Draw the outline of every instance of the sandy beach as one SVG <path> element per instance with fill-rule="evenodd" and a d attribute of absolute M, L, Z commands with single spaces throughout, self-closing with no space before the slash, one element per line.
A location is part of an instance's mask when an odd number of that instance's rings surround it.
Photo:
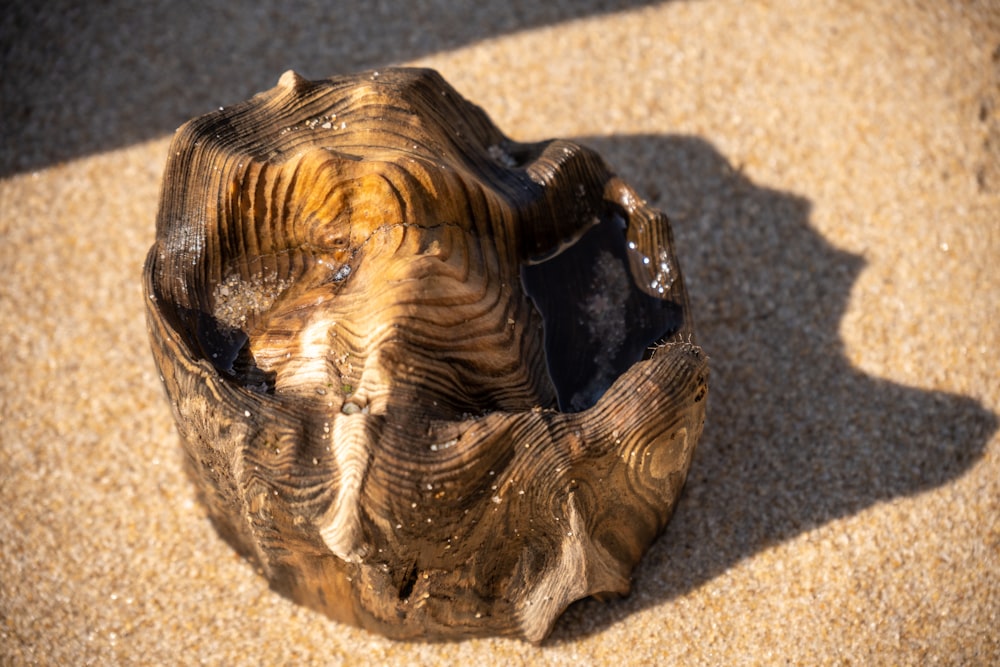
<path fill-rule="evenodd" d="M 17 3 L 0 18 L 0 450 L 0 664 L 582 665 L 997 664 L 1000 660 L 1000 94 L 1000 6 L 995 2 L 672 1 L 499 2 L 464 10 L 445 2 L 287 7 L 278 3 Z M 596 148 L 627 182 L 670 217 L 701 345 L 712 361 L 707 425 L 674 519 L 634 572 L 632 596 L 606 602 L 585 600 L 570 607 L 542 646 L 497 638 L 433 644 L 394 642 L 329 620 L 282 597 L 217 535 L 197 498 L 147 342 L 139 275 L 153 237 L 160 181 L 170 137 L 183 121 L 272 87 L 287 68 L 314 78 L 393 65 L 432 66 L 515 140 L 569 138 Z"/>

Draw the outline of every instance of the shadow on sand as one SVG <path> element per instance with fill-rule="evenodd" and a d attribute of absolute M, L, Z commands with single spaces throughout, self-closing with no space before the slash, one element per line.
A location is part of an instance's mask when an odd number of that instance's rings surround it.
<path fill-rule="evenodd" d="M 882 500 L 911 495 L 948 483 L 965 472 L 982 454 L 986 443 L 999 424 L 996 416 L 971 398 L 904 386 L 861 373 L 847 360 L 838 331 L 854 283 L 864 266 L 863 258 L 832 247 L 809 225 L 810 203 L 801 197 L 755 186 L 703 139 L 669 135 L 585 139 L 672 219 L 699 340 L 710 356 L 712 377 L 708 422 L 673 522 L 634 572 L 634 595 L 605 605 L 589 599 L 572 606 L 557 625 L 550 642 L 570 641 L 581 633 L 599 630 L 631 613 L 690 591 L 756 552 L 839 517 L 854 514 Z"/>
<path fill-rule="evenodd" d="M 0 177 L 92 153 L 114 149 L 169 134 L 189 118 L 241 100 L 273 86 L 282 72 L 292 67 L 307 78 L 319 78 L 409 61 L 431 53 L 451 50 L 500 35 L 657 3 L 652 0 L 583 0 L 553 3 L 530 0 L 456 4 L 447 0 L 422 0 L 418 2 L 328 2 L 325 12 L 310 3 L 256 2 L 210 2 L 151 0 L 147 2 L 54 0 L 42 3 L 14 1 L 0 13 L 0 123 L 5 150 L 0 151 Z"/>

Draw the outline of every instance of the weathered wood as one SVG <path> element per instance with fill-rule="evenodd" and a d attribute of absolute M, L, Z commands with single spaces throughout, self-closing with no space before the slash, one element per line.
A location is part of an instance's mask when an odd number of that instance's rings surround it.
<path fill-rule="evenodd" d="M 157 226 L 144 274 L 151 343 L 193 471 L 211 515 L 225 536 L 257 563 L 275 588 L 333 617 L 399 638 L 436 638 L 499 634 L 541 641 L 568 603 L 589 595 L 628 592 L 631 569 L 669 520 L 702 429 L 708 374 L 706 358 L 695 344 L 686 297 L 666 217 L 647 206 L 590 149 L 561 140 L 529 144 L 514 143 L 432 71 L 399 69 L 312 82 L 287 72 L 276 87 L 241 104 L 193 120 L 179 130 L 169 150 Z"/>

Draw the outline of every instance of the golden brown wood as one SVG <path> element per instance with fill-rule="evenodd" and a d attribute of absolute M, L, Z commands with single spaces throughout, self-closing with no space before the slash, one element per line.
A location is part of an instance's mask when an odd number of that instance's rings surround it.
<path fill-rule="evenodd" d="M 234 545 L 255 560 L 275 588 L 333 617 L 398 638 L 439 638 L 494 634 L 542 640 L 567 604 L 589 595 L 628 592 L 630 571 L 670 518 L 703 426 L 708 363 L 696 344 L 667 220 L 612 174 L 597 154 L 572 142 L 513 143 L 432 71 L 400 69 L 312 82 L 288 71 L 273 90 L 186 123 L 170 145 L 155 238 L 143 273 L 152 346 L 197 483 L 216 525 Z"/>

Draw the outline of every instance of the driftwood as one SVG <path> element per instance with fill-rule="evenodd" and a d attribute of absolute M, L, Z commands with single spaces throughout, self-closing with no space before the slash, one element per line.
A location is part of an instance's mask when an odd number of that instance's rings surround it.
<path fill-rule="evenodd" d="M 650 208 L 589 149 L 567 141 L 513 143 L 433 71 L 402 69 L 310 82 L 288 71 L 273 90 L 186 123 L 173 139 L 165 173 L 155 240 L 143 274 L 152 346 L 193 472 L 211 515 L 224 536 L 255 561 L 276 589 L 337 619 L 398 638 L 442 638 L 495 634 L 541 641 L 569 602 L 591 595 L 628 593 L 631 569 L 669 521 L 704 423 L 708 362 L 694 341 L 689 308 L 666 217 Z"/>

